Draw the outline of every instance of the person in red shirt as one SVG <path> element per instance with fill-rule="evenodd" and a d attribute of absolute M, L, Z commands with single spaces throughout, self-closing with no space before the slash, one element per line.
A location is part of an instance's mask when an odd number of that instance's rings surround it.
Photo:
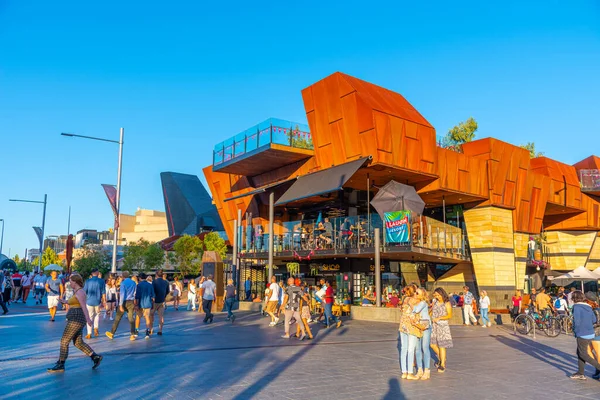
<path fill-rule="evenodd" d="M 326 281 L 326 285 L 325 302 L 324 307 L 326 319 L 327 328 L 331 327 L 331 321 L 335 322 L 337 329 L 342 325 L 342 321 L 332 314 L 332 307 L 334 303 L 334 292 L 329 281 Z"/>

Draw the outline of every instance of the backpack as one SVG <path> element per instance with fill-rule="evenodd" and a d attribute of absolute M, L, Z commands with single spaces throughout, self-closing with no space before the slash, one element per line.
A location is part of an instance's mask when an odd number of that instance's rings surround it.
<path fill-rule="evenodd" d="M 561 303 L 560 298 L 557 298 L 554 303 L 554 307 L 558 309 L 559 308 L 561 307 Z"/>

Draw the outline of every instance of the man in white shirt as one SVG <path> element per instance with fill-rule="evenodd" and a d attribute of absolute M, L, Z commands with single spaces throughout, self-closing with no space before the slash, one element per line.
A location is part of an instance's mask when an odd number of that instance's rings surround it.
<path fill-rule="evenodd" d="M 268 292 L 268 300 L 266 310 L 267 314 L 271 317 L 271 321 L 269 326 L 275 326 L 279 322 L 279 318 L 275 314 L 278 307 L 280 295 L 280 288 L 278 284 L 275 276 L 272 276 L 271 280 L 271 284 L 269 285 Z"/>
<path fill-rule="evenodd" d="M 202 294 L 202 306 L 205 313 L 204 323 L 212 323 L 214 316 L 212 313 L 212 304 L 216 297 L 216 285 L 213 281 L 213 276 L 208 274 L 207 280 L 201 284 Z"/>
<path fill-rule="evenodd" d="M 45 288 L 46 278 L 41 271 L 35 277 L 33 281 L 34 285 L 35 293 L 36 305 L 38 304 L 42 304 L 43 296 L 44 298 Z"/>

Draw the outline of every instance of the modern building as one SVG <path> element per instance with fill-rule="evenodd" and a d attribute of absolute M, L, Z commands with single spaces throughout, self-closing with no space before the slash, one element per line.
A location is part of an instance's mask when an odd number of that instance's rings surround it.
<path fill-rule="evenodd" d="M 203 232 L 212 231 L 224 231 L 223 225 L 216 208 L 211 198 L 197 176 L 193 175 L 171 172 L 162 172 L 161 179 L 164 199 L 167 216 L 169 236 L 192 235 L 197 235 Z"/>
<path fill-rule="evenodd" d="M 600 267 L 600 158 L 592 156 L 572 166 L 546 157 L 531 158 L 528 150 L 493 138 L 485 138 L 465 144 L 457 151 L 437 145 L 435 128 L 400 94 L 341 73 L 335 73 L 301 91 L 309 126 L 273 119 L 250 128 L 214 147 L 212 164 L 203 170 L 226 233 L 233 238 L 235 221 L 241 210 L 242 220 L 238 239 L 241 263 L 250 266 L 254 273 L 267 265 L 269 234 L 274 238 L 273 258 L 277 273 L 300 272 L 309 283 L 323 276 L 330 276 L 339 293 L 351 295 L 356 303 L 374 280 L 375 228 L 381 228 L 381 267 L 383 287 L 397 289 L 406 283 L 418 282 L 430 288 L 440 286 L 456 291 L 466 284 L 475 290 L 486 289 L 492 299 L 492 308 L 505 309 L 514 291 L 542 285 L 546 276 L 583 265 L 590 269 Z M 403 219 L 385 224 L 371 201 L 392 180 L 415 191 L 424 204 L 424 211 L 406 213 Z M 391 228 L 403 223 L 406 235 L 402 240 L 389 240 Z M 404 198 L 397 197 L 398 207 L 386 211 L 403 211 Z M 269 209 L 273 203 L 273 230 L 269 231 Z"/>
<path fill-rule="evenodd" d="M 44 250 L 49 247 L 57 254 L 61 253 L 65 250 L 68 237 L 68 235 L 50 235 L 45 238 L 43 246 Z"/>
<path fill-rule="evenodd" d="M 87 244 L 98 244 L 98 231 L 94 229 L 83 229 L 76 232 L 74 243 L 74 248 L 80 248 Z"/>
<path fill-rule="evenodd" d="M 166 213 L 159 211 L 142 209 L 138 208 L 135 215 L 120 214 L 119 221 L 119 242 L 126 245 L 143 239 L 153 243 L 158 242 L 169 236 Z"/>

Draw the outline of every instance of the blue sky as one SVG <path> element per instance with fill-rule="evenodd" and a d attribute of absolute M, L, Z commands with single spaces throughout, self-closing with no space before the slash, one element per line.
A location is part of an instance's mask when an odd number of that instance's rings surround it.
<path fill-rule="evenodd" d="M 306 121 L 300 90 L 333 72 L 341 71 L 401 93 L 436 127 L 439 135 L 471 115 L 479 121 L 478 137 L 493 136 L 518 145 L 532 140 L 548 156 L 571 164 L 600 151 L 600 73 L 600 3 L 596 1 L 484 2 L 427 2 L 426 6 L 403 2 L 222 2 L 107 1 L 103 2 L 0 0 L 0 217 L 6 220 L 4 252 L 23 255 L 25 248 L 36 247 L 37 240 L 31 226 L 41 224 L 41 205 L 9 203 L 8 198 L 42 199 L 45 192 L 49 197 L 46 234 L 66 234 L 68 207 L 72 206 L 72 232 L 84 228 L 108 229 L 112 222 L 111 211 L 100 184 L 116 182 L 117 145 L 60 137 L 60 131 L 117 139 L 121 125 L 126 129 L 121 212 L 132 213 L 139 207 L 164 210 L 159 173 L 166 170 L 202 175 L 201 169 L 212 162 L 213 145 L 271 116 L 302 122 Z"/>

